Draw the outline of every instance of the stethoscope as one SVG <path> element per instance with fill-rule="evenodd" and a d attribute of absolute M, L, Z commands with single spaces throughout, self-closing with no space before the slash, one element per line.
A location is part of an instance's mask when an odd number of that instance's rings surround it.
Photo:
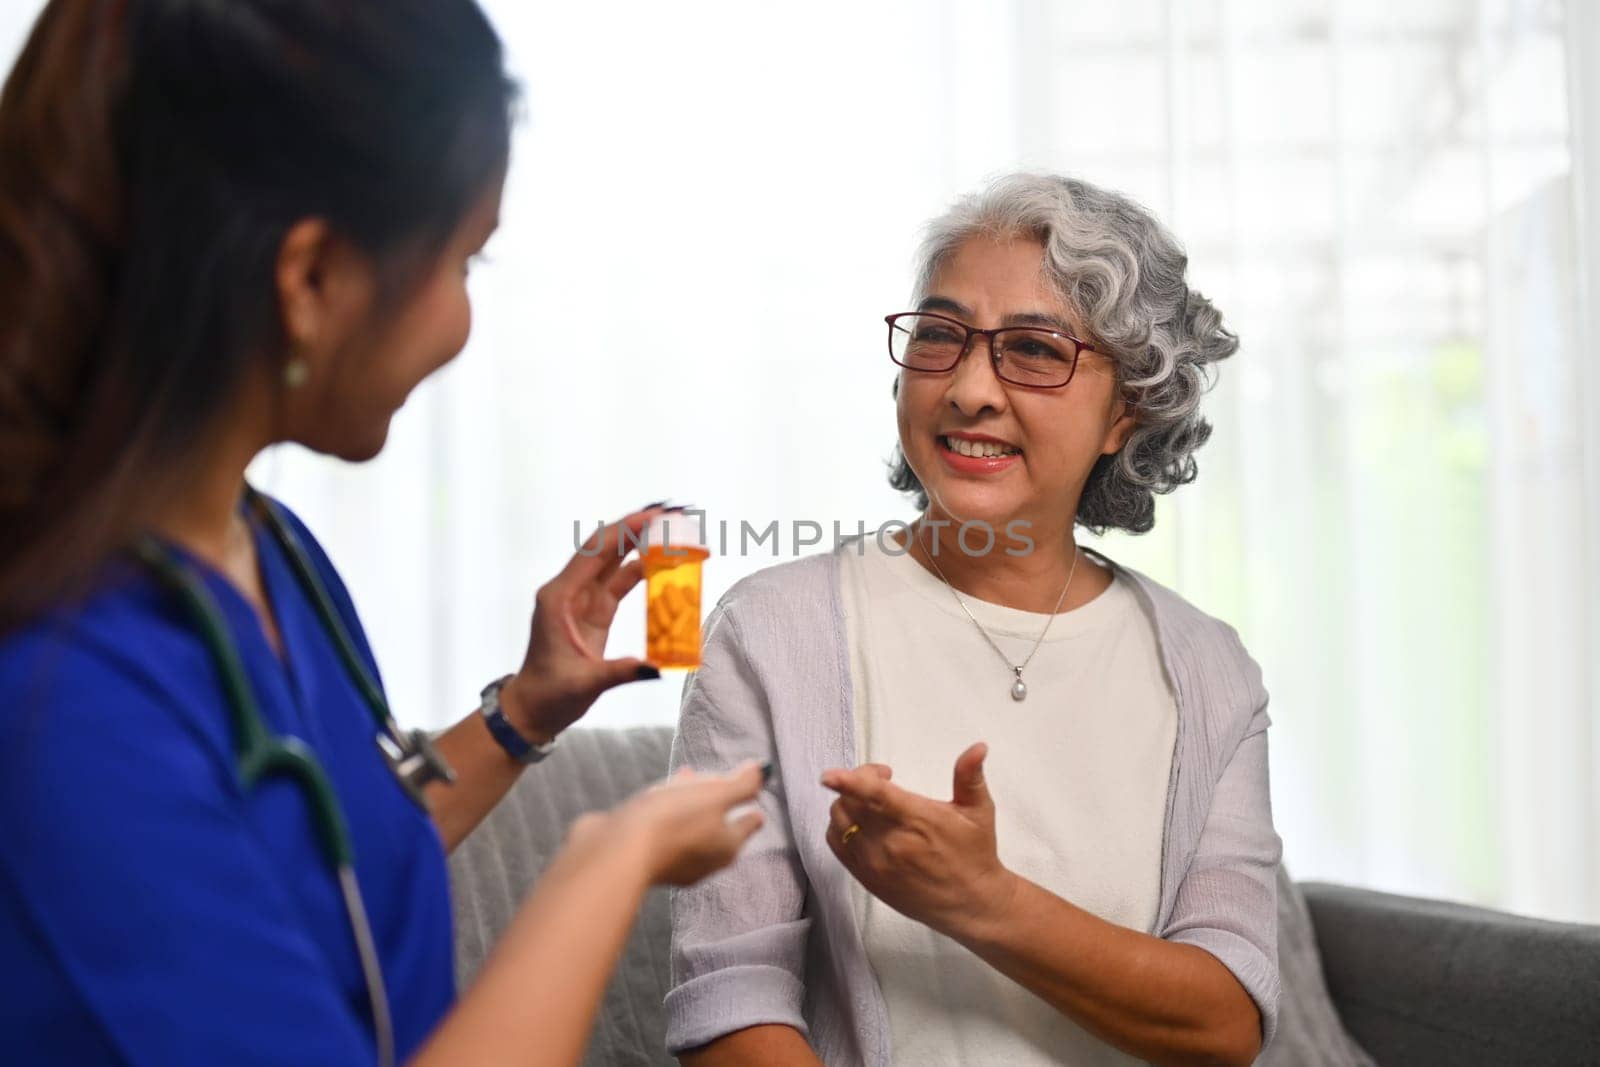
<path fill-rule="evenodd" d="M 296 781 L 311 809 L 321 848 L 335 872 L 353 934 L 371 1006 L 379 1063 L 385 1067 L 394 1065 L 394 1038 L 388 998 L 374 938 L 353 865 L 353 847 L 344 813 L 331 782 L 309 746 L 294 736 L 275 736 L 266 726 L 218 605 L 197 575 L 154 537 L 143 537 L 134 545 L 137 556 L 183 601 L 217 666 L 230 710 L 238 774 L 246 792 L 274 775 Z M 456 776 L 423 730 L 400 731 L 378 686 L 366 668 L 343 621 L 300 542 L 274 502 L 246 486 L 245 506 L 261 518 L 287 557 L 300 587 L 312 602 L 326 633 L 333 639 L 342 663 L 367 705 L 377 727 L 376 742 L 398 783 L 424 811 L 428 810 L 423 789 L 430 781 L 454 782 Z"/>

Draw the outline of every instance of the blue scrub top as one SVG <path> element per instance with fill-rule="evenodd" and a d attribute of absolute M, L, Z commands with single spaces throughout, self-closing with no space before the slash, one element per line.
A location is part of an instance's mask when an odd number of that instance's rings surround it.
<path fill-rule="evenodd" d="M 376 1059 L 367 994 L 341 897 L 299 788 L 275 777 L 246 794 L 238 781 L 228 709 L 218 673 L 188 612 L 167 588 L 133 565 L 117 564 L 89 600 L 47 616 L 0 641 L 0 1050 L 26 1063 L 360 1065 Z M 444 854 L 432 821 L 403 793 L 376 747 L 374 722 L 277 543 L 257 522 L 255 534 L 266 589 L 279 623 L 285 658 L 274 653 L 252 608 L 221 575 L 188 556 L 220 606 L 269 729 L 298 737 L 315 751 L 343 804 L 355 850 L 355 864 L 388 986 L 400 1058 L 413 1054 L 446 1013 L 454 997 L 452 928 Z M 375 664 L 345 587 L 310 532 L 290 518 L 376 678 Z"/>

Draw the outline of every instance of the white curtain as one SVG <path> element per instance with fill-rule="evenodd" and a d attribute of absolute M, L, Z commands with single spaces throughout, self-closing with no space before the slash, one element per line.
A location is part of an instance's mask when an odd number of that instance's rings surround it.
<path fill-rule="evenodd" d="M 478 321 L 469 349 L 402 411 L 383 457 L 354 470 L 285 448 L 263 458 L 254 475 L 311 521 L 351 583 L 402 717 L 435 726 L 467 711 L 480 684 L 517 664 L 534 589 L 571 555 L 574 530 L 664 495 L 708 507 L 713 523 L 781 524 L 781 555 L 792 555 L 796 521 L 852 530 L 909 514 L 882 477 L 895 432 L 880 317 L 905 303 L 917 225 L 987 176 L 1021 166 L 1069 172 L 1132 194 L 1163 215 L 1190 247 L 1193 281 L 1217 301 L 1244 342 L 1209 401 L 1217 435 L 1200 455 L 1200 480 L 1163 501 L 1156 532 L 1103 546 L 1239 627 L 1273 691 L 1274 809 L 1294 874 L 1479 902 L 1552 917 L 1600 921 L 1600 556 L 1600 389 L 1591 360 L 1600 319 L 1590 280 L 1600 268 L 1600 19 L 1592 3 L 1519 0 L 1200 0 L 818 3 L 791 7 L 722 3 L 588 5 L 489 0 L 527 95 L 500 233 L 474 283 Z M 667 680 L 611 694 L 589 716 L 595 725 L 673 721 L 678 685 Z M 708 597 L 772 560 L 771 542 L 708 565 Z M 624 603 L 613 652 L 642 649 L 642 605 Z"/>

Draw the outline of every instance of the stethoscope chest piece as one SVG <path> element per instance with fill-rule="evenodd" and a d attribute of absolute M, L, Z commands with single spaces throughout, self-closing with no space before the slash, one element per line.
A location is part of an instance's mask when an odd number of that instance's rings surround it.
<path fill-rule="evenodd" d="M 438 781 L 453 785 L 457 776 L 424 729 L 415 729 L 402 733 L 391 719 L 390 728 L 376 734 L 376 742 L 396 779 L 411 798 L 425 811 L 429 810 L 425 792 L 426 785 Z"/>

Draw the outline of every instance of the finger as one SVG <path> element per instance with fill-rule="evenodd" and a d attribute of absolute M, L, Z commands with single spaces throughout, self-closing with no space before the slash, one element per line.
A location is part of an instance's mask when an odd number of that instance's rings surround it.
<path fill-rule="evenodd" d="M 857 825 L 859 821 L 856 816 L 856 812 L 851 809 L 843 799 L 838 799 L 830 806 L 829 823 L 831 831 L 841 834 L 852 825 Z"/>
<path fill-rule="evenodd" d="M 626 516 L 615 524 L 624 527 L 618 533 L 616 551 L 601 551 L 598 557 L 604 565 L 591 580 L 610 583 L 631 551 L 646 552 L 650 546 L 647 539 L 642 535 L 650 524 L 659 514 L 688 512 L 701 514 L 691 505 L 667 505 L 663 502 L 646 506 L 634 515 Z M 617 596 L 619 600 L 634 584 L 629 581 Z M 636 515 L 644 517 L 636 529 L 632 524 Z M 642 560 L 639 564 L 639 574 L 643 574 Z"/>
<path fill-rule="evenodd" d="M 737 847 L 742 845 L 751 837 L 761 829 L 765 821 L 764 816 L 758 809 L 743 814 L 732 821 L 729 825 Z"/>
<path fill-rule="evenodd" d="M 880 763 L 865 763 L 858 769 L 873 773 L 885 781 L 892 780 L 892 769 L 889 765 Z"/>
<path fill-rule="evenodd" d="M 983 807 L 991 803 L 984 773 L 984 762 L 988 753 L 987 745 L 979 741 L 966 749 L 956 760 L 953 777 L 953 801 L 959 807 Z"/>
<path fill-rule="evenodd" d="M 597 694 L 628 683 L 655 680 L 661 678 L 660 669 L 642 659 L 632 657 L 601 661 L 596 665 L 597 677 Z"/>
<path fill-rule="evenodd" d="M 876 812 L 860 802 L 842 795 L 837 797 L 830 807 L 830 815 L 836 811 L 841 815 L 843 827 L 856 823 L 864 824 L 871 823 L 886 825 L 891 824 L 895 821 L 893 817 Z"/>
<path fill-rule="evenodd" d="M 839 809 L 843 813 L 831 818 L 823 837 L 833 853 L 848 867 L 860 857 L 861 836 L 871 832 L 858 820 L 850 817 L 847 809 Z M 856 833 L 850 833 L 853 826 Z M 845 840 L 848 833 L 850 840 Z"/>
<path fill-rule="evenodd" d="M 737 804 L 749 802 L 758 796 L 767 777 L 763 770 L 763 763 L 758 760 L 750 760 L 740 767 L 726 775 L 722 776 L 717 782 L 717 795 L 727 807 L 731 807 Z"/>
<path fill-rule="evenodd" d="M 588 538 L 554 581 L 565 583 L 577 583 L 592 581 L 616 568 L 626 554 L 623 537 L 627 534 L 626 548 L 630 551 L 641 539 L 642 532 L 658 508 L 631 513 L 614 523 L 604 525 Z"/>
<path fill-rule="evenodd" d="M 823 784 L 837 792 L 864 827 L 884 829 L 893 824 L 906 824 L 914 821 L 919 815 L 926 815 L 929 806 L 941 803 L 908 791 L 883 779 L 873 772 L 859 770 L 855 772 L 830 772 Z M 840 774 L 840 778 L 832 779 L 831 774 Z"/>
<path fill-rule="evenodd" d="M 610 577 L 607 588 L 611 596 L 619 602 L 644 578 L 644 564 L 642 560 L 634 559 L 620 567 L 615 574 Z"/>
<path fill-rule="evenodd" d="M 629 559 L 629 554 L 643 547 L 641 530 L 650 523 L 652 512 L 647 511 L 642 513 L 645 517 L 638 531 L 619 529 L 615 548 L 608 551 L 603 550 L 596 558 L 602 565 L 590 580 L 600 583 L 607 583 Z M 619 526 L 627 521 L 627 516 L 610 525 Z"/>
<path fill-rule="evenodd" d="M 833 770 L 824 774 L 821 784 L 871 811 L 883 814 L 891 814 L 900 804 L 905 792 L 872 771 L 861 770 L 849 771 Z"/>
<path fill-rule="evenodd" d="M 827 842 L 836 849 L 842 844 L 844 836 L 851 826 L 857 824 L 848 814 L 838 807 L 836 802 L 835 808 L 831 809 L 829 821 L 824 835 Z"/>

